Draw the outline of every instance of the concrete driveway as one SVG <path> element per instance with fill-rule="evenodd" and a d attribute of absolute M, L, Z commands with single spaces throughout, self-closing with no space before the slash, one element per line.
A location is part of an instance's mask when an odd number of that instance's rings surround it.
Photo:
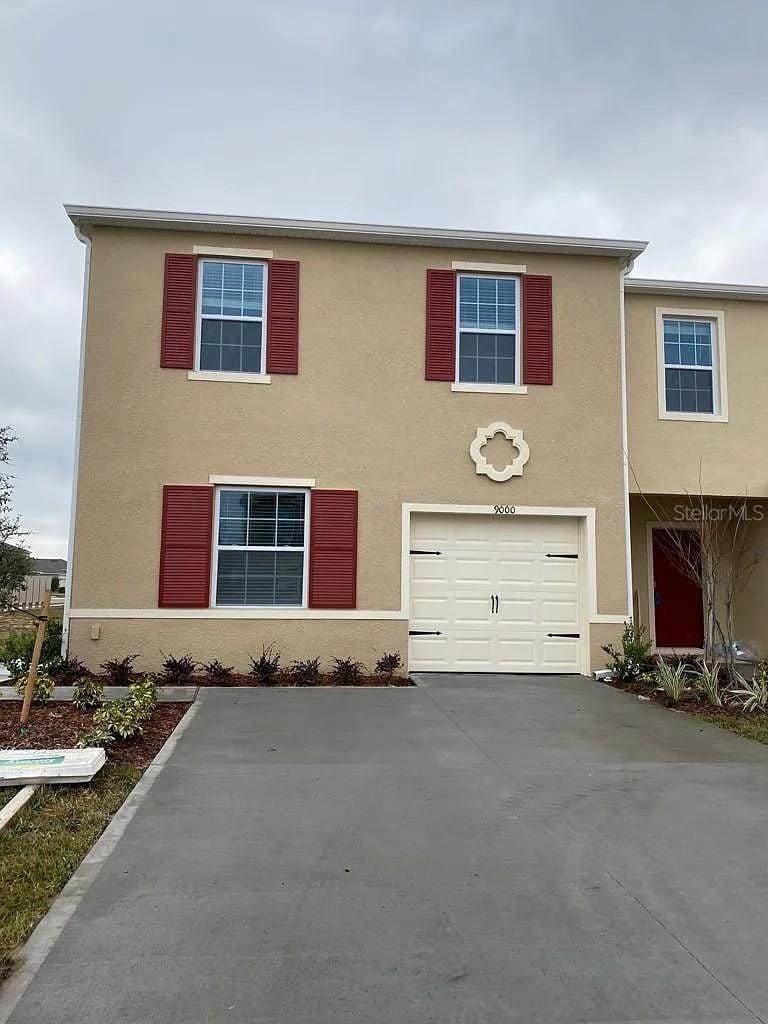
<path fill-rule="evenodd" d="M 754 1022 L 768 1018 L 768 820 L 768 749 L 642 702 L 583 678 L 430 677 L 414 690 L 212 690 L 16 1008 L 12 1024 L 135 1022 L 299 1024 L 473 1024 L 580 1022 Z"/>

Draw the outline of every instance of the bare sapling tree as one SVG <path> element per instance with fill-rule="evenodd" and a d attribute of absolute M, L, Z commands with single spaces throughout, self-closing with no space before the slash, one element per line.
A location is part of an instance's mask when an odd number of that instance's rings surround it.
<path fill-rule="evenodd" d="M 0 608 L 8 607 L 12 602 L 16 591 L 23 583 L 26 576 L 32 572 L 33 565 L 29 553 L 23 548 L 22 543 L 26 535 L 21 528 L 20 518 L 14 514 L 12 506 L 13 488 L 13 478 L 8 469 L 10 461 L 10 446 L 17 439 L 9 426 L 0 426 Z"/>
<path fill-rule="evenodd" d="M 762 509 L 747 495 L 733 498 L 711 497 L 704 493 L 700 464 L 697 493 L 685 492 L 685 500 L 675 504 L 673 511 L 674 525 L 669 527 L 670 515 L 668 506 L 658 504 L 641 492 L 644 503 L 660 526 L 661 542 L 682 575 L 701 587 L 705 620 L 704 639 L 704 658 L 710 667 L 717 661 L 722 662 L 728 684 L 735 680 L 735 649 L 736 633 L 735 610 L 738 597 L 747 587 L 756 568 L 765 557 L 768 549 L 760 531 L 753 528 L 754 521 L 762 519 Z"/>

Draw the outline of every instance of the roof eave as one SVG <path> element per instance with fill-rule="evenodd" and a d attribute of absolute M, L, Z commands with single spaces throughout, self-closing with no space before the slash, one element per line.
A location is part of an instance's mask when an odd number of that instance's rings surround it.
<path fill-rule="evenodd" d="M 641 294 L 654 294 L 670 296 L 709 298 L 718 299 L 737 299 L 751 301 L 768 301 L 768 286 L 655 279 L 645 279 L 626 277 L 624 281 L 625 289 L 629 292 Z"/>
<path fill-rule="evenodd" d="M 179 212 L 65 205 L 65 210 L 78 232 L 86 235 L 95 226 L 174 230 L 312 238 L 401 245 L 418 245 L 472 249 L 485 249 L 606 256 L 632 260 L 645 250 L 647 242 L 565 236 L 536 235 L 434 228 L 220 215 Z"/>

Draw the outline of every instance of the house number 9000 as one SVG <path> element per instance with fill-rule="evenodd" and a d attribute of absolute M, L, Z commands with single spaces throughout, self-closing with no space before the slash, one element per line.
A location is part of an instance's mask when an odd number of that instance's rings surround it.
<path fill-rule="evenodd" d="M 507 505 L 494 505 L 493 508 L 495 514 L 515 514 L 516 510 L 515 506 Z"/>

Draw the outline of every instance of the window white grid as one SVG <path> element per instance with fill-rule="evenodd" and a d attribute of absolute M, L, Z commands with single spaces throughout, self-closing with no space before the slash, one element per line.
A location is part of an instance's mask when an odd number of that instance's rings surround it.
<path fill-rule="evenodd" d="M 520 296 L 519 277 L 482 274 L 458 274 L 456 294 L 456 357 L 455 380 L 462 384 L 518 386 L 521 376 L 520 315 Z M 475 291 L 475 297 L 467 298 L 467 289 Z M 473 317 L 467 315 L 470 311 L 477 315 Z"/>
<path fill-rule="evenodd" d="M 718 341 L 715 321 L 707 318 L 691 316 L 662 316 L 662 333 L 664 410 L 677 415 L 716 416 L 719 411 L 719 395 L 717 365 L 717 351 Z M 680 405 L 693 404 L 695 408 L 673 408 L 670 399 L 672 395 Z M 692 326 L 690 333 L 682 333 L 686 325 Z M 704 380 L 708 383 L 704 387 L 700 386 Z"/>
<path fill-rule="evenodd" d="M 267 290 L 268 264 L 262 261 L 220 258 L 198 260 L 198 270 L 196 312 L 196 341 L 195 366 L 198 371 L 229 373 L 255 373 L 261 375 L 266 374 L 266 352 Z M 246 307 L 245 294 L 245 274 L 241 273 L 240 296 L 240 315 L 224 314 L 224 292 L 237 289 L 224 289 L 223 274 L 222 270 L 222 313 L 203 312 L 205 266 L 261 267 L 261 288 L 260 292 L 261 308 L 260 315 L 245 314 L 241 311 Z M 205 322 L 217 321 L 223 324 L 259 324 L 258 364 L 255 369 L 243 368 L 242 348 L 257 347 L 243 344 L 243 339 L 246 329 L 243 325 L 240 330 L 240 367 L 234 368 L 221 366 L 212 369 L 203 365 L 203 324 Z M 219 348 L 223 349 L 223 340 L 219 340 Z"/>
<path fill-rule="evenodd" d="M 231 487 L 216 487 L 216 493 L 213 538 L 213 549 L 211 589 L 213 607 L 298 607 L 303 608 L 307 607 L 309 561 L 308 553 L 309 543 L 310 513 L 309 492 L 304 489 L 291 488 Z M 286 602 L 258 602 L 236 603 L 218 600 L 219 566 L 221 553 L 234 551 L 253 553 L 296 553 L 302 556 L 301 583 L 301 594 L 300 601 Z M 303 539 L 301 544 L 278 544 L 276 535 L 274 544 L 256 544 L 220 543 L 220 536 L 222 519 L 226 521 L 229 517 L 221 514 L 222 497 L 223 493 L 274 495 L 279 503 L 279 496 L 292 494 L 301 495 L 303 499 Z M 245 518 L 246 532 L 250 529 L 250 518 L 247 514 Z M 276 532 L 279 514 L 277 508 L 275 514 Z"/>

